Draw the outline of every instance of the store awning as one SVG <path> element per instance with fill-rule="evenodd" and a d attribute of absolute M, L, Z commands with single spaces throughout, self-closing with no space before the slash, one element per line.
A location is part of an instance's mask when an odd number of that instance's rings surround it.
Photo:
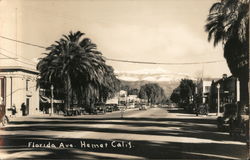
<path fill-rule="evenodd" d="M 41 96 L 40 94 L 40 101 L 43 103 L 51 103 L 51 99 L 45 96 Z M 53 103 L 63 103 L 63 100 L 61 100 L 53 99 Z"/>

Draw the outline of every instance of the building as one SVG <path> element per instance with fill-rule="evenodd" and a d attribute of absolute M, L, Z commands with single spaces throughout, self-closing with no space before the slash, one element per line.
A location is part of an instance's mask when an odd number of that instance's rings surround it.
<path fill-rule="evenodd" d="M 208 101 L 209 96 L 210 92 L 211 82 L 212 84 L 211 80 L 207 79 L 201 79 L 197 84 L 197 86 L 196 93 L 202 97 L 202 103 L 207 103 Z"/>
<path fill-rule="evenodd" d="M 222 78 L 216 81 L 212 81 L 211 88 L 210 92 L 211 92 L 210 96 L 210 100 L 209 104 L 211 108 L 216 109 L 218 104 L 218 92 L 219 90 L 219 94 L 221 107 L 225 104 L 228 103 L 232 103 L 236 102 L 240 100 L 239 84 L 239 80 L 235 77 L 231 76 L 227 77 L 227 76 L 225 73 Z"/>
<path fill-rule="evenodd" d="M 127 91 L 123 90 L 120 90 L 119 93 L 118 100 L 118 104 L 121 105 L 127 105 Z"/>
<path fill-rule="evenodd" d="M 16 107 L 17 112 L 17 116 L 21 116 L 22 115 L 21 106 L 23 102 L 26 106 L 26 115 L 31 115 L 38 114 L 39 112 L 39 92 L 37 88 L 36 81 L 38 75 L 37 71 L 29 68 L 18 66 L 1 66 L 0 69 L 0 84 L 1 82 L 0 91 L 1 108 L 4 110 L 0 111 L 6 113 L 7 117 L 11 115 L 11 107 L 15 105 Z"/>
<path fill-rule="evenodd" d="M 39 114 L 39 90 L 37 89 L 37 85 L 36 81 L 39 73 L 36 69 L 37 62 L 33 61 L 33 60 L 26 57 L 24 59 L 22 50 L 20 49 L 18 44 L 10 42 L 1 41 L 0 46 L 5 49 L 0 51 L 0 81 L 1 85 L 0 90 L 1 110 L 1 114 L 5 114 L 8 116 L 12 115 L 11 108 L 15 105 L 17 111 L 16 116 L 22 116 L 21 106 L 23 102 L 26 105 L 25 110 L 25 115 L 30 115 Z M 16 49 L 16 52 L 12 51 Z"/>

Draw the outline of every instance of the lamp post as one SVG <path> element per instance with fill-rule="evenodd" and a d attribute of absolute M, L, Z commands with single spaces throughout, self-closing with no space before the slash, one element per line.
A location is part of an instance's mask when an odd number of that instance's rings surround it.
<path fill-rule="evenodd" d="M 50 115 L 54 114 L 53 113 L 53 101 L 54 95 L 53 94 L 54 86 L 52 84 L 50 88 L 51 90 L 51 114 Z"/>
<path fill-rule="evenodd" d="M 217 87 L 218 91 L 216 92 L 218 92 L 218 96 L 217 101 L 218 99 L 218 105 L 217 116 L 219 116 L 220 112 L 220 84 L 218 83 Z"/>

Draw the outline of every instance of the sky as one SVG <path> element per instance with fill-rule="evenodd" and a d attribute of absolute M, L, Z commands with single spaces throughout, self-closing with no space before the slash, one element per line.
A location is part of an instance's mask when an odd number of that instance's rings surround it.
<path fill-rule="evenodd" d="M 222 44 L 215 47 L 207 41 L 207 34 L 204 29 L 209 8 L 216 0 L 72 0 L 68 1 L 64 0 L 0 0 L 0 35 L 19 40 L 36 44 L 47 47 L 62 37 L 63 34 L 67 34 L 71 31 L 76 31 L 80 30 L 98 46 L 98 50 L 102 52 L 104 57 L 116 59 L 138 61 L 144 61 L 164 63 L 179 63 L 211 61 L 223 61 L 211 64 L 185 65 L 151 65 L 126 63 L 107 61 L 109 65 L 113 66 L 116 72 L 147 71 L 159 70 L 174 73 L 187 74 L 195 76 L 202 72 L 204 77 L 220 77 L 224 73 L 230 74 L 225 60 L 223 56 Z M 46 50 L 26 45 L 20 44 L 0 38 L 0 53 L 10 53 L 30 59 L 41 57 Z"/>

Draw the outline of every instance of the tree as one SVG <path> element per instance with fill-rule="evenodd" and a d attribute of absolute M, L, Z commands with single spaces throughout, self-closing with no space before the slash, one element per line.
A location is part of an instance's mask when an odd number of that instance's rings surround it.
<path fill-rule="evenodd" d="M 179 103 L 180 101 L 180 88 L 178 87 L 175 89 L 174 89 L 170 97 L 170 100 L 175 103 Z"/>
<path fill-rule="evenodd" d="M 128 95 L 138 95 L 139 91 L 137 88 L 132 88 L 128 90 Z"/>
<path fill-rule="evenodd" d="M 139 98 L 146 99 L 147 99 L 148 103 L 154 104 L 159 103 L 161 103 L 164 98 L 165 98 L 165 94 L 164 91 L 158 84 L 154 83 L 148 83 L 142 86 L 141 87 L 139 93 Z"/>
<path fill-rule="evenodd" d="M 249 62 L 249 0 L 221 0 L 221 1 L 213 4 L 210 9 L 209 14 L 207 18 L 207 23 L 205 27 L 206 32 L 208 32 L 208 41 L 211 41 L 213 38 L 214 46 L 221 42 L 224 48 L 224 56 L 227 62 L 229 68 L 233 76 L 239 78 L 240 84 L 240 99 L 242 106 L 249 103 L 248 83 L 249 75 L 249 70 L 248 66 Z"/>
<path fill-rule="evenodd" d="M 195 90 L 195 85 L 193 81 L 189 79 L 182 79 L 178 87 L 175 89 L 173 91 L 170 98 L 173 102 L 178 103 L 185 104 L 190 103 L 190 97 L 194 96 Z"/>
<path fill-rule="evenodd" d="M 192 80 L 186 79 L 182 79 L 180 83 L 180 99 L 185 103 L 190 103 L 189 98 L 190 100 L 190 97 L 194 95 L 195 89 L 195 85 Z"/>
<path fill-rule="evenodd" d="M 85 34 L 79 31 L 74 33 L 70 32 L 68 36 L 64 35 L 59 41 L 57 41 L 49 47 L 47 49 L 48 53 L 44 53 L 48 55 L 40 60 L 36 68 L 40 71 L 40 81 L 38 81 L 38 85 L 41 85 L 42 82 L 46 82 L 55 86 L 55 90 L 63 87 L 64 92 L 65 108 L 66 108 L 72 105 L 74 99 L 76 99 L 78 104 L 81 105 L 84 103 L 91 106 L 96 100 L 100 99 L 105 98 L 115 91 L 119 82 L 114 74 L 112 67 L 105 64 L 105 61 L 100 52 L 96 50 L 97 46 L 88 38 L 81 38 Z"/>

